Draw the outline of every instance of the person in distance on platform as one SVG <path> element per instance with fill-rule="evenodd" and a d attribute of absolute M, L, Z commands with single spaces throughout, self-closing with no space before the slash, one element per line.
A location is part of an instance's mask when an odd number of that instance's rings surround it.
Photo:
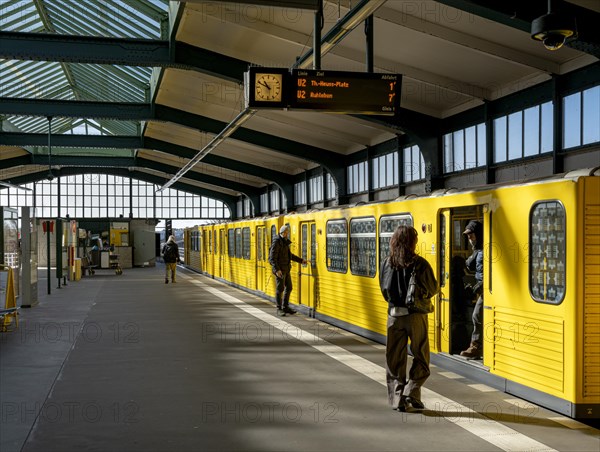
<path fill-rule="evenodd" d="M 274 238 L 269 251 L 269 263 L 271 264 L 273 273 L 276 277 L 276 293 L 277 315 L 284 316 L 287 314 L 293 315 L 297 312 L 289 306 L 289 301 L 292 290 L 291 265 L 291 260 L 305 265 L 307 261 L 293 254 L 290 249 L 291 240 L 289 240 L 290 230 L 289 225 L 285 225 L 280 228 L 279 234 Z"/>
<path fill-rule="evenodd" d="M 472 220 L 467 225 L 463 234 L 467 236 L 474 252 L 471 255 L 466 261 L 466 266 L 468 270 L 475 273 L 476 284 L 472 288 L 474 294 L 478 297 L 472 314 L 473 330 L 470 346 L 465 350 L 460 353 L 461 356 L 476 359 L 481 359 L 483 354 L 483 344 L 482 340 L 483 326 L 483 227 L 482 223 L 476 220 Z"/>
<path fill-rule="evenodd" d="M 429 376 L 430 351 L 428 335 L 428 315 L 409 311 L 406 305 L 406 297 L 412 272 L 415 269 L 416 284 L 421 290 L 425 298 L 430 298 L 438 292 L 439 288 L 433 270 L 427 260 L 415 253 L 419 234 L 413 227 L 401 225 L 395 231 L 390 241 L 390 256 L 384 260 L 380 273 L 380 284 L 382 293 L 388 304 L 386 356 L 386 375 L 389 403 L 393 409 L 404 412 L 409 405 L 417 409 L 423 409 L 424 405 L 421 399 L 421 388 Z M 406 382 L 406 373 L 409 338 L 413 361 Z"/>
<path fill-rule="evenodd" d="M 165 244 L 162 249 L 162 253 L 165 264 L 165 284 L 169 283 L 169 274 L 173 283 L 176 283 L 176 269 L 177 263 L 181 261 L 179 254 L 179 249 L 174 236 L 170 235 L 167 242 Z"/>

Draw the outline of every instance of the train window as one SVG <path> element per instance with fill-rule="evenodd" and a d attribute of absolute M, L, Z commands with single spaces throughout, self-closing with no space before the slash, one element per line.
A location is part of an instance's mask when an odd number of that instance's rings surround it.
<path fill-rule="evenodd" d="M 301 227 L 302 232 L 301 235 L 301 255 L 302 259 L 307 260 L 309 260 L 307 242 L 308 244 L 308 226 L 305 222 Z"/>
<path fill-rule="evenodd" d="M 375 218 L 361 218 L 350 220 L 350 265 L 351 273 L 355 275 L 373 277 L 376 273 L 376 223 Z"/>
<path fill-rule="evenodd" d="M 401 225 L 413 226 L 413 221 L 412 216 L 408 213 L 404 214 L 385 216 L 381 216 L 379 224 L 379 244 L 380 264 L 389 254 L 389 243 L 392 236 L 397 227 Z"/>
<path fill-rule="evenodd" d="M 234 229 L 229 229 L 228 232 L 228 253 L 229 257 L 233 257 L 235 256 L 234 251 L 235 253 L 235 240 Z"/>
<path fill-rule="evenodd" d="M 263 261 L 263 254 L 264 244 L 263 239 L 264 241 L 263 229 L 265 229 L 261 227 L 257 228 L 257 261 Z"/>
<path fill-rule="evenodd" d="M 312 222 L 311 227 L 311 239 L 312 237 L 311 244 L 311 267 L 314 268 L 316 267 L 316 255 L 317 251 L 316 240 L 316 224 Z"/>
<path fill-rule="evenodd" d="M 332 220 L 327 222 L 326 233 L 326 251 L 327 267 L 329 271 L 344 273 L 348 272 L 347 271 L 348 235 L 348 228 L 346 220 L 343 219 L 339 220 Z"/>
<path fill-rule="evenodd" d="M 209 254 L 212 254 L 212 231 L 208 231 L 207 250 Z"/>
<path fill-rule="evenodd" d="M 242 248 L 243 244 L 242 239 L 242 232 L 241 228 L 236 228 L 235 231 L 235 257 L 238 258 L 242 258 Z"/>
<path fill-rule="evenodd" d="M 559 201 L 543 201 L 535 204 L 530 212 L 529 252 L 530 274 L 530 291 L 534 300 L 539 302 L 557 304 L 561 303 L 565 295 L 566 267 L 566 224 L 564 207 Z"/>
<path fill-rule="evenodd" d="M 242 248 L 243 258 L 247 260 L 251 259 L 250 258 L 250 247 L 251 249 L 250 240 L 250 227 L 246 227 L 242 229 Z"/>
<path fill-rule="evenodd" d="M 440 256 L 439 263 L 440 267 L 439 276 L 439 280 L 440 286 L 445 287 L 446 283 L 446 248 L 447 244 L 446 233 L 446 218 L 443 214 L 439 216 L 440 224 L 439 223 L 440 231 L 440 242 L 438 248 Z"/>

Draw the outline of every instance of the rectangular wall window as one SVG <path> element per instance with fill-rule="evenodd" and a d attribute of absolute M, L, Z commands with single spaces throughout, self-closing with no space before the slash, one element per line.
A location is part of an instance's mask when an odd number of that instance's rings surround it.
<path fill-rule="evenodd" d="M 260 195 L 260 212 L 263 213 L 261 214 L 268 213 L 268 193 L 264 193 Z"/>
<path fill-rule="evenodd" d="M 297 207 L 298 206 L 306 205 L 306 181 L 302 181 L 295 184 L 294 185 L 294 203 Z"/>
<path fill-rule="evenodd" d="M 404 160 L 404 182 L 410 182 L 420 180 L 425 178 L 425 166 L 423 157 L 418 146 L 414 145 L 403 149 Z"/>
<path fill-rule="evenodd" d="M 336 197 L 336 185 L 334 180 L 332 176 L 328 173 L 326 173 L 326 199 L 328 200 L 335 199 Z"/>
<path fill-rule="evenodd" d="M 371 175 L 373 183 L 372 189 L 379 189 L 393 186 L 398 184 L 398 152 L 394 150 L 394 152 L 384 155 L 372 159 L 372 173 Z"/>
<path fill-rule="evenodd" d="M 443 143 L 444 173 L 449 173 L 485 166 L 487 161 L 486 130 L 485 122 L 446 134 L 442 137 Z M 420 178 L 425 178 L 424 170 Z"/>
<path fill-rule="evenodd" d="M 563 148 L 570 148 L 594 143 L 600 141 L 600 84 L 598 86 L 566 96 L 563 100 Z"/>
<path fill-rule="evenodd" d="M 273 189 L 270 193 L 270 199 L 271 203 L 270 205 L 271 211 L 279 211 L 280 209 L 280 190 L 278 189 Z"/>
<path fill-rule="evenodd" d="M 494 119 L 494 162 L 497 163 L 516 160 L 525 157 L 535 156 L 545 152 L 552 152 L 553 136 L 553 112 L 552 101 L 541 104 Z"/>
<path fill-rule="evenodd" d="M 310 203 L 315 203 L 323 201 L 323 179 L 322 175 L 318 175 L 320 176 L 311 177 L 308 182 L 309 182 Z"/>
<path fill-rule="evenodd" d="M 367 165 L 366 161 L 352 165 L 347 168 L 348 186 L 348 194 L 359 193 L 364 192 L 368 190 L 369 183 L 368 176 Z"/>

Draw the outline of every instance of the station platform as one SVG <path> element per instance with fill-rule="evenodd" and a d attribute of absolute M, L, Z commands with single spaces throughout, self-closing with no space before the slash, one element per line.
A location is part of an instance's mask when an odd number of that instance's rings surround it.
<path fill-rule="evenodd" d="M 0 334 L 0 389 L 1 403 L 0 448 L 1 452 L 26 451 L 398 451 L 600 451 L 600 431 L 435 366 L 422 394 L 426 410 L 400 413 L 387 406 L 384 346 L 299 314 L 276 318 L 274 304 L 179 267 L 177 284 L 164 284 L 164 265 L 153 268 L 130 268 L 120 277 L 108 269 L 46 293 L 46 280 L 39 279 L 40 305 L 21 310 L 18 330 Z"/>

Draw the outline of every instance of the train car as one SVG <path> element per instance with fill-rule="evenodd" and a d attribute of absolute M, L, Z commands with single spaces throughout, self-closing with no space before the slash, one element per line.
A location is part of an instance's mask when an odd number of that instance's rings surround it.
<path fill-rule="evenodd" d="M 274 281 L 268 282 L 269 269 L 265 259 L 270 239 L 283 223 L 291 227 L 292 251 L 308 261 L 307 265 L 294 265 L 292 273 L 294 286 L 291 302 L 309 315 L 378 341 L 385 342 L 387 311 L 378 284 L 379 268 L 389 249 L 389 239 L 398 224 L 413 225 L 419 233 L 419 254 L 427 259 L 436 273 L 441 289 L 434 302 L 435 310 L 429 317 L 429 331 L 433 362 L 574 418 L 594 418 L 600 415 L 600 179 L 598 170 L 588 170 L 520 184 L 495 185 L 465 190 L 446 190 L 423 196 L 410 196 L 391 201 L 338 207 L 270 218 L 227 223 L 229 234 L 240 235 L 240 249 L 231 263 L 231 272 L 221 279 L 274 300 Z M 480 220 L 484 231 L 484 342 L 482 359 L 465 359 L 459 352 L 469 346 L 473 303 L 459 294 L 471 275 L 456 275 L 471 250 L 463 231 L 470 220 Z"/>
<path fill-rule="evenodd" d="M 195 270 L 200 272 L 202 271 L 201 256 L 201 232 L 198 225 L 193 227 L 184 228 L 184 261 L 187 266 Z"/>

